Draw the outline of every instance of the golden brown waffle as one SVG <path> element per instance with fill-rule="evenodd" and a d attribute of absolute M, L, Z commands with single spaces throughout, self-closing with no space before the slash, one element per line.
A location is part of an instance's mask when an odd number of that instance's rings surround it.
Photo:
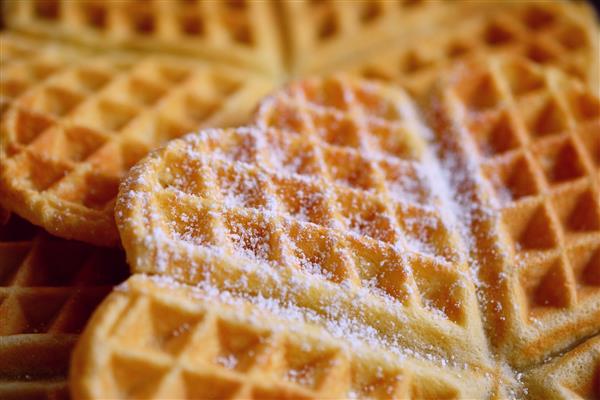
<path fill-rule="evenodd" d="M 72 392 L 75 398 L 241 398 L 246 399 L 337 398 L 383 399 L 396 398 L 488 398 L 493 390 L 491 376 L 454 366 L 439 367 L 430 361 L 409 356 L 399 357 L 360 341 L 341 336 L 348 327 L 331 325 L 326 328 L 297 309 L 262 298 L 216 295 L 160 278 L 137 275 L 108 297 L 94 316 L 75 352 L 71 372 Z"/>
<path fill-rule="evenodd" d="M 458 185 L 473 192 L 460 199 L 467 211 L 463 219 L 469 222 L 474 236 L 474 257 L 479 265 L 483 304 L 487 309 L 487 322 L 492 339 L 513 365 L 522 367 L 541 361 L 547 356 L 568 347 L 576 340 L 600 332 L 600 101 L 587 88 L 556 70 L 540 68 L 523 60 L 493 58 L 474 60 L 453 70 L 432 100 L 435 129 L 440 135 L 449 168 L 458 165 L 469 171 L 469 175 L 454 173 Z"/>
<path fill-rule="evenodd" d="M 127 271 L 122 252 L 114 250 L 100 250 L 84 244 L 54 238 L 13 215 L 7 223 L 0 227 L 0 322 L 0 399 L 44 398 L 56 399 L 67 397 L 67 375 L 70 355 L 78 336 L 90 314 L 112 287 L 126 277 Z"/>
<path fill-rule="evenodd" d="M 136 165 L 121 188 L 116 214 L 122 240 L 133 271 L 168 275 L 192 285 L 215 276 L 233 286 L 249 283 L 254 290 L 271 290 L 271 296 L 281 298 L 298 291 L 304 306 L 322 314 L 338 309 L 401 345 L 453 360 L 490 366 L 473 285 L 464 258 L 465 250 L 453 227 L 452 217 L 445 213 L 445 193 L 430 184 L 436 163 L 427 153 L 413 103 L 401 92 L 366 83 L 333 78 L 299 83 L 263 102 L 257 118 L 258 127 L 203 131 L 173 142 Z M 376 313 L 380 318 L 362 317 Z"/>
<path fill-rule="evenodd" d="M 140 2 L 133 0 L 84 0 L 80 1 L 60 0 L 8 0 L 4 7 L 6 24 L 9 29 L 55 38 L 60 37 L 85 45 L 101 48 L 127 47 L 131 48 L 201 57 L 212 62 L 225 62 L 249 69 L 261 70 L 271 73 L 279 73 L 282 63 L 279 52 L 279 40 L 274 19 L 274 8 L 270 2 L 237 0 L 227 1 L 168 1 L 156 0 Z"/>
<path fill-rule="evenodd" d="M 528 393 L 531 398 L 554 400 L 571 399 L 595 399 L 600 398 L 600 335 L 586 341 L 564 355 L 557 357 L 546 364 L 527 373 L 525 379 L 528 384 Z"/>
<path fill-rule="evenodd" d="M 596 93 L 600 84 L 600 33 L 597 20 L 591 7 L 585 3 L 544 1 L 540 2 L 516 2 L 511 6 L 504 2 L 503 6 L 476 13 L 458 23 L 450 24 L 450 29 L 438 29 L 423 33 L 413 40 L 398 40 L 383 49 L 378 48 L 359 57 L 328 67 L 330 71 L 341 69 L 366 78 L 399 84 L 413 94 L 420 95 L 426 92 L 442 71 L 456 61 L 475 54 L 502 54 L 521 55 L 539 64 L 555 66 L 588 83 Z"/>
<path fill-rule="evenodd" d="M 63 57 L 49 67 L 41 70 L 47 75 L 37 77 L 40 81 L 11 100 L 11 107 L 5 112 L 0 129 L 2 169 L 0 173 L 0 198 L 4 206 L 56 235 L 102 245 L 116 245 L 118 238 L 113 217 L 114 200 L 120 179 L 127 170 L 150 149 L 170 139 L 204 126 L 234 125 L 246 119 L 261 96 L 271 87 L 269 83 L 249 73 L 218 66 L 161 56 L 104 55 L 78 60 Z M 36 58 L 14 66 L 16 75 L 39 70 L 40 62 Z M 12 82 L 20 82 L 16 77 Z"/>

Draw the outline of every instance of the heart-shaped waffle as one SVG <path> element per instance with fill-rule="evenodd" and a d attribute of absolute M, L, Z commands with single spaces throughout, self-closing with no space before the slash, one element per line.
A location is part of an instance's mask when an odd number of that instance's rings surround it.
<path fill-rule="evenodd" d="M 115 216 L 133 272 L 168 275 L 188 284 L 216 280 L 233 288 L 249 284 L 249 291 L 270 293 L 272 297 L 301 297 L 302 306 L 323 312 L 334 304 L 379 332 L 388 332 L 399 345 L 482 364 L 489 362 L 473 285 L 466 266 L 462 241 L 453 229 L 452 215 L 444 215 L 442 204 L 448 201 L 441 185 L 431 185 L 439 173 L 423 139 L 427 129 L 419 123 L 414 105 L 404 93 L 364 82 L 333 78 L 305 81 L 277 94 L 261 103 L 256 126 L 226 130 L 208 130 L 174 141 L 136 165 L 121 188 Z M 376 311 L 382 316 L 375 319 L 360 317 Z"/>
<path fill-rule="evenodd" d="M 75 376 L 76 393 L 99 397 L 126 393 L 160 397 L 186 389 L 204 395 L 212 394 L 204 366 L 215 369 L 215 381 L 226 382 L 213 388 L 234 387 L 224 397 L 296 394 L 308 397 L 371 395 L 352 379 L 352 364 L 364 348 L 376 358 L 372 363 L 387 367 L 387 356 L 422 386 L 418 363 L 425 360 L 430 373 L 443 364 L 451 374 L 461 364 L 467 381 L 473 372 L 482 397 L 511 397 L 544 384 L 543 369 L 532 368 L 523 388 L 518 372 L 598 331 L 597 247 L 598 243 L 598 99 L 582 86 L 554 70 L 541 69 L 522 59 L 474 59 L 450 71 L 421 112 L 403 92 L 348 78 L 311 79 L 292 85 L 261 102 L 253 126 L 226 130 L 207 130 L 175 140 L 137 164 L 121 187 L 115 216 L 133 272 L 153 275 L 133 277 L 125 293 L 115 293 L 90 326 L 75 360 L 84 372 Z M 298 332 L 310 343 L 308 331 L 324 328 L 332 334 L 338 349 L 315 358 L 342 364 L 338 383 L 325 362 L 311 361 L 312 345 L 293 359 L 309 361 L 292 367 L 285 345 L 273 348 L 274 358 L 252 358 L 250 369 L 230 373 L 248 353 L 241 351 L 217 368 L 219 356 L 193 347 L 195 343 L 232 355 L 218 324 L 190 329 L 192 337 L 168 346 L 174 331 L 195 321 L 190 307 L 214 306 L 212 320 L 228 315 L 224 302 L 240 310 L 235 317 L 253 331 L 271 332 L 272 326 L 281 325 L 279 332 Z M 563 364 L 593 365 L 594 340 L 546 367 L 562 376 L 555 389 L 569 384 L 574 393 L 589 393 L 588 383 L 565 376 Z M 443 386 L 431 386 L 431 396 L 466 396 L 468 391 L 445 378 Z M 151 326 L 146 343 L 159 343 L 159 349 L 141 346 L 130 349 L 125 338 Z M 387 369 L 383 368 L 379 395 L 406 394 L 403 386 L 386 386 Z M 185 317 L 169 326 L 166 315 L 181 313 L 178 297 L 191 298 Z M 266 393 L 256 381 L 272 374 L 279 377 L 268 386 L 282 389 Z M 136 370 L 145 379 L 152 372 L 152 384 L 128 385 Z M 196 379 L 197 385 L 172 386 L 188 373 Z M 95 348 L 120 331 L 100 358 Z M 150 306 L 164 289 L 164 306 Z M 139 314 L 129 310 L 129 303 L 141 305 Z M 188 358 L 196 355 L 202 359 L 192 366 Z M 406 397 L 425 396 L 417 390 Z"/>

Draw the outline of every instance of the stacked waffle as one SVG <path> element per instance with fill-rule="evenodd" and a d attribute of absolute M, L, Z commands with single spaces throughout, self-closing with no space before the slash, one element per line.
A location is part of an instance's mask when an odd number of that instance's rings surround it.
<path fill-rule="evenodd" d="M 202 1 L 168 2 L 36 0 L 6 2 L 3 11 L 10 32 L 1 35 L 0 88 L 0 204 L 64 240 L 55 238 L 5 212 L 0 275 L 7 289 L 0 299 L 4 370 L 0 376 L 2 397 L 66 397 L 66 360 L 89 313 L 114 284 L 125 278 L 120 252 L 91 245 L 115 246 L 121 241 L 133 276 L 106 299 L 79 339 L 71 370 L 71 393 L 77 398 L 412 398 L 599 397 L 600 268 L 600 104 L 598 100 L 599 28 L 588 6 L 579 3 L 425 2 L 216 2 Z M 305 80 L 260 98 L 292 76 L 340 71 L 399 85 L 402 90 L 343 76 Z"/>
<path fill-rule="evenodd" d="M 68 393 L 67 376 L 71 351 L 89 316 L 104 297 L 128 275 L 123 253 L 117 250 L 99 249 L 82 243 L 55 238 L 13 215 L 0 226 L 0 315 L 0 397 L 9 399 L 28 398 L 66 398 Z"/>

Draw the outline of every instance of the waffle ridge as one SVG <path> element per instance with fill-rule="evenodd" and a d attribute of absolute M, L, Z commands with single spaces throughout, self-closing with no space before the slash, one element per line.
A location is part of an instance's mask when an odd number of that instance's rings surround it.
<path fill-rule="evenodd" d="M 590 399 L 597 398 L 600 394 L 600 336 L 596 335 L 576 347 L 567 353 L 554 358 L 544 365 L 529 370 L 526 374 L 526 380 L 529 384 L 529 389 L 532 396 L 551 399 L 573 398 Z M 577 371 L 576 375 L 570 372 Z"/>

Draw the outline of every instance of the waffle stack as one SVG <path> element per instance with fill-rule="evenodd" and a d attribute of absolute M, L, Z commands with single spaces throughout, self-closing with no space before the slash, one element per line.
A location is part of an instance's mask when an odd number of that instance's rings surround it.
<path fill-rule="evenodd" d="M 0 320 L 0 398 L 184 398 L 599 398 L 598 335 L 600 331 L 600 176 L 599 29 L 590 7 L 580 2 L 552 1 L 543 2 L 311 1 L 133 1 L 8 0 L 1 8 L 8 31 L 0 35 L 0 221 L 3 225 L 0 259 Z M 126 277 L 121 252 L 91 245 L 116 246 L 122 242 L 133 276 L 106 299 L 82 334 L 68 373 L 68 357 L 89 314 L 114 285 Z M 346 75 L 305 80 L 263 96 L 292 77 L 340 72 Z M 384 85 L 354 79 L 352 75 L 383 81 Z M 58 237 L 15 217 L 16 213 Z"/>
<path fill-rule="evenodd" d="M 128 275 L 122 252 L 115 250 L 99 249 L 80 243 L 54 238 L 19 218 L 13 216 L 0 227 L 0 340 L 0 397 L 4 399 L 45 398 L 57 399 L 68 397 L 67 375 L 71 352 L 89 316 L 114 285 L 122 281 Z"/>

